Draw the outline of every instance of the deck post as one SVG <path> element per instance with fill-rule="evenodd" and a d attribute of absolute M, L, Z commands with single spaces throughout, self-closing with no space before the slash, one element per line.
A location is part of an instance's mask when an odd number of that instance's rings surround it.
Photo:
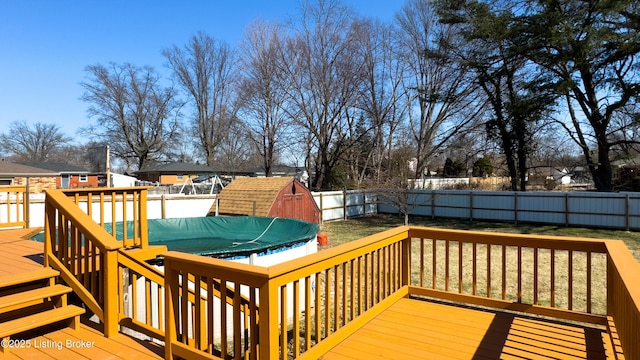
<path fill-rule="evenodd" d="M 50 202 L 45 201 L 45 220 L 44 243 L 44 250 L 43 263 L 44 267 L 49 267 L 49 257 L 52 253 L 52 232 L 54 232 L 56 227 L 55 221 L 56 213 L 55 209 L 48 203 Z"/>
<path fill-rule="evenodd" d="M 172 342 L 177 338 L 175 324 L 175 316 L 176 304 L 178 301 L 178 276 L 175 272 L 171 259 L 165 259 L 164 264 L 165 268 L 164 285 L 165 290 L 164 293 L 165 314 L 164 318 L 165 338 L 165 359 L 173 359 L 173 355 Z"/>
<path fill-rule="evenodd" d="M 148 232 L 147 209 L 147 189 L 142 189 L 140 192 L 139 206 L 139 210 L 140 232 L 140 248 L 144 249 L 148 248 Z"/>
<path fill-rule="evenodd" d="M 401 286 L 409 286 L 411 281 L 411 238 L 408 231 L 405 231 L 405 239 L 402 240 L 402 282 Z"/>
<path fill-rule="evenodd" d="M 107 250 L 104 254 L 103 274 L 104 284 L 104 303 L 103 307 L 104 335 L 109 338 L 119 333 L 119 319 L 118 298 L 119 294 L 118 283 L 118 250 Z"/>
<path fill-rule="evenodd" d="M 279 305 L 278 298 L 278 288 L 270 278 L 259 289 L 260 318 L 259 321 L 259 359 L 279 359 L 279 328 L 278 309 Z M 287 348 L 282 350 L 286 352 Z"/>
<path fill-rule="evenodd" d="M 23 194 L 23 221 L 24 223 L 23 228 L 26 228 L 25 229 L 30 227 L 30 181 L 28 176 L 26 179 L 25 190 Z"/>

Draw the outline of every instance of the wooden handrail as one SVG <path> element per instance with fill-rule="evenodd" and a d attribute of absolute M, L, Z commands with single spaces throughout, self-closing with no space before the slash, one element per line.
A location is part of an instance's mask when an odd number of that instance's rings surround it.
<path fill-rule="evenodd" d="M 90 217 L 94 216 L 94 209 L 93 204 L 97 201 L 98 207 L 96 217 L 96 221 L 104 228 L 106 224 L 110 224 L 111 228 L 110 230 L 112 237 L 116 238 L 116 233 L 118 222 L 122 223 L 122 238 L 120 239 L 125 247 L 137 247 L 143 249 L 148 248 L 147 208 L 147 199 L 148 187 L 124 187 L 122 188 L 102 188 L 74 189 L 60 190 L 66 195 L 73 200 L 79 207 L 82 202 L 86 204 L 86 212 Z M 132 228 L 132 237 L 129 237 L 128 230 L 129 223 Z M 110 207 L 106 206 L 106 199 L 110 199 Z M 121 206 L 116 206 L 116 202 L 121 202 Z"/>
<path fill-rule="evenodd" d="M 0 221 L 0 229 L 5 228 L 19 227 L 26 228 L 28 223 L 28 210 L 29 202 L 27 188 L 26 186 L 22 186 L 10 185 L 6 186 L 2 185 L 0 188 L 0 194 L 6 194 L 6 200 L 2 201 L 6 204 L 4 211 L 5 213 Z"/>
<path fill-rule="evenodd" d="M 113 238 L 101 227 L 83 212 L 67 197 L 62 195 L 60 191 L 56 190 L 47 190 L 46 203 L 55 207 L 52 212 L 47 211 L 46 214 L 54 213 L 58 213 L 65 218 L 72 220 L 74 224 L 85 236 L 92 237 L 96 240 L 100 240 L 96 245 L 99 249 L 104 251 L 111 250 L 116 250 L 122 248 L 122 244 Z M 105 238 L 105 234 L 109 235 Z M 45 237 L 47 235 L 45 231 Z M 54 225 L 55 223 L 49 224 Z"/>
<path fill-rule="evenodd" d="M 48 190 L 45 202 L 45 234 L 44 244 L 45 266 L 51 266 L 60 271 L 61 276 L 90 309 L 103 321 L 105 336 L 110 337 L 118 333 L 118 281 L 117 277 L 118 251 L 123 245 L 114 239 L 59 190 Z"/>
<path fill-rule="evenodd" d="M 640 343 L 637 338 L 640 333 L 640 286 L 638 279 L 640 272 L 640 265 L 628 250 L 622 241 L 616 240 L 609 240 L 606 244 L 608 254 L 607 269 L 608 278 L 607 291 L 607 313 L 614 321 L 617 335 L 626 359 L 640 359 Z"/>

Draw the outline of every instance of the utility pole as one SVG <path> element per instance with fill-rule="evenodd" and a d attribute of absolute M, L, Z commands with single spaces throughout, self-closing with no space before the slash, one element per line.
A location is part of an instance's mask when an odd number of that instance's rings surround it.
<path fill-rule="evenodd" d="M 110 146 L 108 145 L 106 145 L 106 187 L 111 187 L 111 180 L 110 161 Z"/>

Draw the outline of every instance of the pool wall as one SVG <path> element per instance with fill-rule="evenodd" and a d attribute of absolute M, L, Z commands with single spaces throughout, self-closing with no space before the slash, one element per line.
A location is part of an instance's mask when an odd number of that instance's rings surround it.
<path fill-rule="evenodd" d="M 317 252 L 317 239 L 314 238 L 305 243 L 299 243 L 291 247 L 270 253 L 256 254 L 241 258 L 237 258 L 230 261 L 266 267 L 305 256 Z M 159 314 L 164 314 L 164 308 L 158 300 L 158 293 L 164 298 L 164 289 L 157 289 L 157 285 L 151 284 L 152 288 L 151 291 L 152 297 L 150 302 L 152 325 L 158 327 L 158 319 L 163 317 Z M 124 299 L 125 313 L 128 316 L 132 316 L 133 312 L 132 295 L 132 285 L 128 274 L 124 274 L 124 283 L 129 285 L 124 285 L 125 301 Z M 146 319 L 146 303 L 145 299 L 138 299 L 136 310 L 138 320 L 143 321 Z M 145 279 L 141 278 L 136 280 L 137 295 L 145 294 Z M 217 297 L 214 302 L 214 307 L 215 317 L 219 319 L 222 310 L 220 301 Z M 143 339 L 151 340 L 153 339 L 141 333 L 128 329 L 124 333 Z M 292 283 L 287 286 L 287 304 L 293 304 L 293 298 Z M 233 334 L 233 320 L 230 316 L 227 321 L 227 334 Z M 304 279 L 300 279 L 299 285 L 302 294 L 306 294 Z M 241 286 L 241 293 L 248 298 L 249 295 L 249 288 L 245 286 Z M 293 317 L 293 306 L 288 306 L 288 317 Z M 227 313 L 233 313 L 233 305 L 226 305 L 226 309 Z M 304 308 L 305 300 L 302 296 L 299 301 L 300 308 Z M 218 339 L 221 335 L 221 331 L 217 327 L 214 336 Z M 158 269 L 164 272 L 164 267 L 160 265 L 155 265 Z M 191 332 L 192 321 L 189 317 L 189 332 Z M 315 292 L 310 291 L 312 304 Z M 312 288 L 315 287 L 315 283 L 312 279 Z M 244 323 L 244 317 L 241 317 L 241 322 Z M 206 296 L 206 291 L 203 290 L 203 295 Z M 228 286 L 233 286 L 233 283 L 229 283 Z M 193 288 L 191 281 L 189 287 Z"/>

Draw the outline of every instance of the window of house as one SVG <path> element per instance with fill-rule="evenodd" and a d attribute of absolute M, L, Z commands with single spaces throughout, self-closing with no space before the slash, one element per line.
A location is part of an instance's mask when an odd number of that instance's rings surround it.
<path fill-rule="evenodd" d="M 183 174 L 177 174 L 176 178 L 178 179 L 176 180 L 183 180 Z"/>
<path fill-rule="evenodd" d="M 88 176 L 86 175 L 79 175 L 79 182 L 87 182 L 88 180 Z"/>
<path fill-rule="evenodd" d="M 8 178 L 0 178 L 0 185 L 12 185 L 12 179 Z"/>

